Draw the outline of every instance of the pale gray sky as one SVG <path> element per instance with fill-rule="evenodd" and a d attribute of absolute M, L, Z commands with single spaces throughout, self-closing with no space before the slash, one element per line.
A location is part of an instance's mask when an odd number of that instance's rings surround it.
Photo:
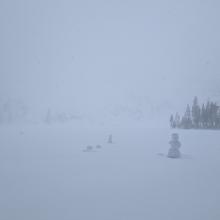
<path fill-rule="evenodd" d="M 151 97 L 159 102 L 165 100 L 188 99 L 195 95 L 208 97 L 210 92 L 217 89 L 220 81 L 219 61 L 220 57 L 220 0 L 172 0 L 130 1 L 106 0 L 101 1 L 95 0 L 34 0 L 0 0 L 0 25 L 1 29 L 0 42 L 0 98 L 8 97 L 21 99 L 33 106 L 41 108 L 43 106 L 67 106 L 71 108 L 88 108 L 92 105 L 100 106 L 104 103 L 119 103 L 126 102 L 126 98 L 131 95 Z"/>

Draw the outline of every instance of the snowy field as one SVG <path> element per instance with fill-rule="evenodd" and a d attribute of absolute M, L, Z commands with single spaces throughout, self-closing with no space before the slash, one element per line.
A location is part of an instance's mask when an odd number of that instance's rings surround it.
<path fill-rule="evenodd" d="M 32 126 L 28 125 L 23 127 L 16 126 L 0 127 L 0 220 L 7 220 L 175 220 L 220 220 L 220 131 L 203 131 L 179 130 L 180 140 L 182 144 L 181 151 L 184 156 L 180 159 L 169 159 L 165 156 L 168 151 L 170 136 L 173 131 L 165 128 L 151 128 L 135 127 L 127 130 L 114 128 L 108 129 L 104 127 L 86 127 L 78 129 L 70 125 L 54 126 L 38 125 Z M 91 152 L 83 152 L 87 145 L 101 145 L 102 147 Z M 113 136 L 113 144 L 108 144 L 107 140 L 110 132 Z"/>

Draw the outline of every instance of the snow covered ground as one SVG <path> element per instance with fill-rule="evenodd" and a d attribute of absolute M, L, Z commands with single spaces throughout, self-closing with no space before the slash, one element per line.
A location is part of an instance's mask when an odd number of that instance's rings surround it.
<path fill-rule="evenodd" d="M 220 220 L 220 133 L 216 131 L 203 131 L 179 130 L 180 140 L 182 144 L 181 151 L 183 155 L 182 159 L 169 159 L 165 156 L 168 151 L 170 136 L 173 131 L 167 128 L 147 128 L 135 126 L 132 128 L 122 129 L 115 127 L 108 128 L 104 126 L 86 127 L 79 129 L 73 125 L 66 124 L 51 126 L 42 125 L 12 126 L 0 127 L 0 219 L 7 220 L 147 220 Z M 89 145 L 101 145 L 102 147 L 92 152 L 82 152 Z M 113 134 L 113 144 L 107 144 L 108 134 Z"/>

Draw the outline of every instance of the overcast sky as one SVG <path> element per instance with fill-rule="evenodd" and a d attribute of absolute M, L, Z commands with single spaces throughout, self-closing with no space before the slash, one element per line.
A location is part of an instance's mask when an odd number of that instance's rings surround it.
<path fill-rule="evenodd" d="M 216 0 L 142 0 L 120 0 L 105 0 L 101 1 L 95 0 L 25 0 L 0 0 L 0 25 L 1 29 L 0 40 L 0 98 L 14 98 L 22 99 L 34 107 L 65 106 L 72 108 L 88 108 L 92 105 L 101 106 L 105 103 L 123 103 L 130 97 L 146 96 L 161 102 L 165 100 L 188 99 L 195 95 L 208 97 L 212 91 L 217 92 L 220 79 L 219 63 L 220 57 L 220 1 Z"/>

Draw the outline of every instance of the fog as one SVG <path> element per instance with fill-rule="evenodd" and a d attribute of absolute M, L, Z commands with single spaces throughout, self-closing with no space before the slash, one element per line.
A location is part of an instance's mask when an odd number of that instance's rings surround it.
<path fill-rule="evenodd" d="M 164 1 L 160 0 L 156 1 L 106 1 L 90 0 L 72 1 L 42 0 L 35 1 L 27 0 L 12 1 L 0 0 L 0 25 L 1 29 L 0 42 L 1 47 L 0 56 L 0 100 L 12 99 L 21 100 L 28 105 L 33 115 L 46 114 L 47 109 L 51 108 L 56 111 L 65 111 L 80 115 L 93 115 L 100 116 L 105 113 L 107 114 L 119 106 L 137 105 L 143 102 L 156 108 L 168 108 L 166 114 L 171 111 L 180 111 L 196 95 L 201 99 L 206 100 L 211 97 L 218 99 L 220 93 L 218 85 L 220 80 L 219 68 L 220 48 L 219 12 L 220 4 L 217 0 L 204 1 L 200 0 L 177 1 L 173 0 Z"/>
<path fill-rule="evenodd" d="M 0 0 L 0 196 L 0 220 L 173 220 L 220 220 L 220 162 L 219 158 L 220 152 L 220 107 L 220 27 L 220 0 L 215 0 L 57 0 Z"/>

